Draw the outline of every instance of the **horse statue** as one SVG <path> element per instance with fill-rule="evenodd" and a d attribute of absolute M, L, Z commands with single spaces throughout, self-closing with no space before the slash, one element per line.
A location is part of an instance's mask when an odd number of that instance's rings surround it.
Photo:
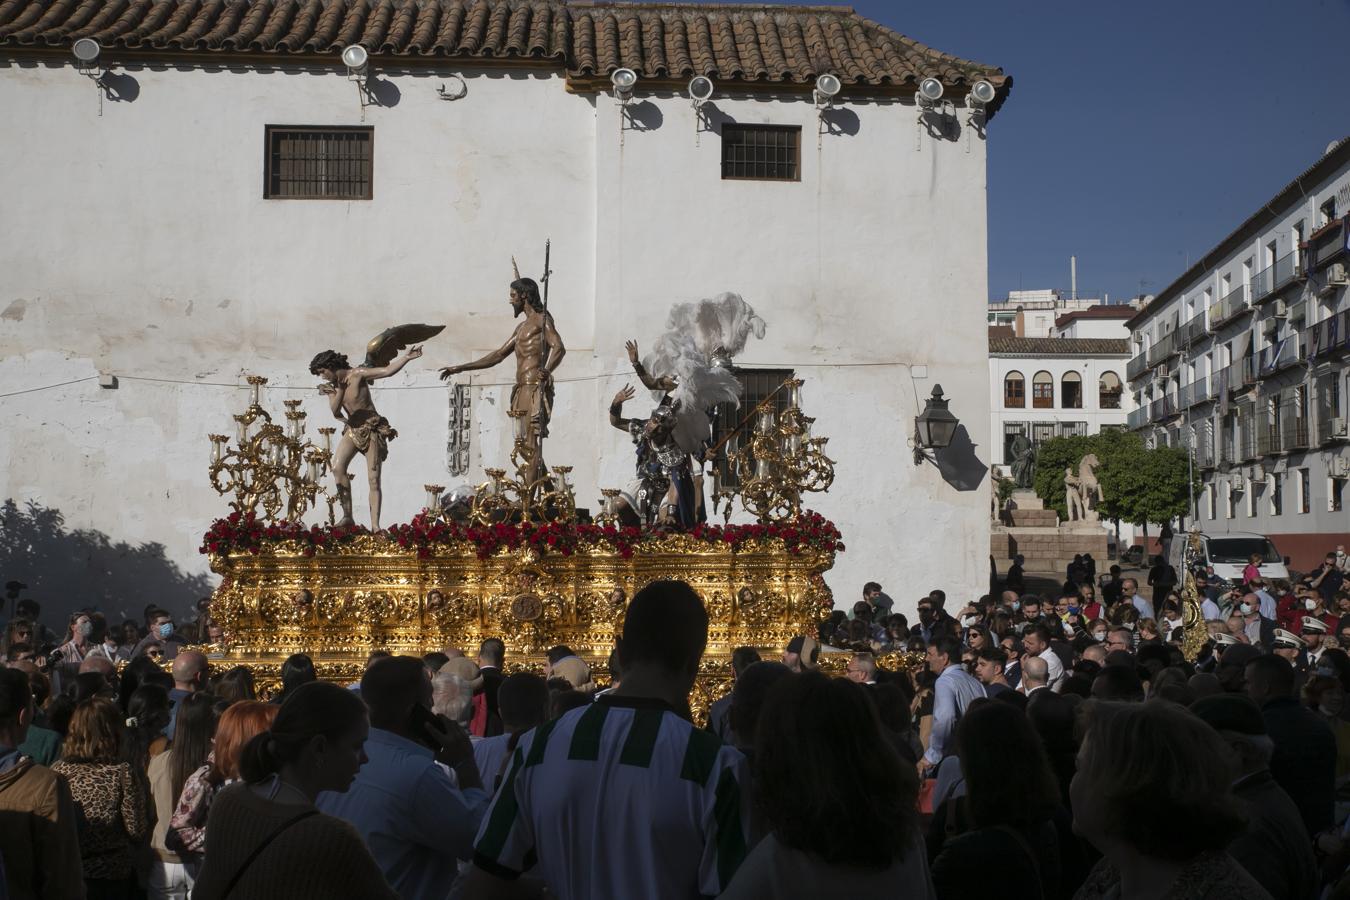
<path fill-rule="evenodd" d="M 1095 454 L 1089 453 L 1080 460 L 1076 479 L 1080 505 L 1085 520 L 1094 522 L 1097 518 L 1096 507 L 1104 499 L 1101 486 L 1095 474 L 1095 469 L 1101 464 Z"/>

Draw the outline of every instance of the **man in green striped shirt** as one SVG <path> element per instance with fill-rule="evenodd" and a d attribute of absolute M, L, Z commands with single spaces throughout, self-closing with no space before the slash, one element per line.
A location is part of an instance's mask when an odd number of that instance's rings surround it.
<path fill-rule="evenodd" d="M 747 772 L 743 755 L 712 734 L 691 724 L 687 700 L 707 638 L 708 617 L 699 596 L 684 582 L 660 580 L 639 591 L 630 605 L 619 647 L 624 675 L 619 689 L 537 728 L 522 737 L 478 835 L 472 871 L 458 885 L 455 897 L 513 898 L 533 895 L 518 878 L 527 871 L 561 900 L 600 898 L 694 898 L 721 894 L 747 853 Z"/>

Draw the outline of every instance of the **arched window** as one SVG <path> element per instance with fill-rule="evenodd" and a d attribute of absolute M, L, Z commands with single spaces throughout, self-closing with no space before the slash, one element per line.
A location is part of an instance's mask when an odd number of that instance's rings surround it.
<path fill-rule="evenodd" d="M 1033 408 L 1054 408 L 1054 378 L 1048 371 L 1042 371 L 1035 374 L 1033 378 Z"/>
<path fill-rule="evenodd" d="M 1067 372 L 1061 377 L 1061 407 L 1068 409 L 1079 409 L 1083 407 L 1082 377 L 1076 372 Z"/>
<path fill-rule="evenodd" d="M 1119 409 L 1122 393 L 1122 382 L 1118 375 L 1112 371 L 1107 371 L 1100 376 L 1099 383 L 1099 408 L 1104 409 Z"/>
<path fill-rule="evenodd" d="M 1025 408 L 1025 382 L 1024 377 L 1020 372 L 1014 371 L 1009 373 L 1005 376 L 1004 387 L 1004 408 Z"/>

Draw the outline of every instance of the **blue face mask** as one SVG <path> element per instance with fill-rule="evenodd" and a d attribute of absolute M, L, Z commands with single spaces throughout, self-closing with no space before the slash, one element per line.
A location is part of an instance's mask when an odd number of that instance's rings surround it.
<path fill-rule="evenodd" d="M 174 627 L 172 622 L 168 622 L 161 624 L 158 628 L 158 633 L 161 638 L 168 638 L 173 633 Z"/>
<path fill-rule="evenodd" d="M 1013 601 L 1011 604 L 1012 611 L 1016 612 L 1020 610 L 1021 606 L 1020 601 Z"/>
<path fill-rule="evenodd" d="M 1071 615 L 1078 615 L 1081 609 L 1077 606 L 1072 606 L 1072 605 L 1068 607 L 1068 613 Z"/>

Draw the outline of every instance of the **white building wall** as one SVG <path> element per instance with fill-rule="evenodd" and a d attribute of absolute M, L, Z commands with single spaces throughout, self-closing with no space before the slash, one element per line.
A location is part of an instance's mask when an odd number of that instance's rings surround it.
<path fill-rule="evenodd" d="M 399 430 L 385 471 L 385 521 L 406 521 L 420 508 L 424 482 L 446 482 L 447 398 L 435 367 L 469 360 L 503 343 L 513 327 L 505 297 L 512 253 L 526 276 L 539 274 L 544 237 L 553 238 L 552 308 L 569 351 L 561 370 L 548 461 L 571 464 L 583 504 L 631 474 L 631 444 L 604 420 L 609 398 L 630 376 L 621 344 L 630 336 L 647 345 L 660 333 L 670 303 L 736 290 L 769 322 L 765 340 L 751 343 L 739 364 L 795 367 L 807 380 L 806 404 L 839 467 L 835 488 L 809 504 L 839 523 L 849 547 L 829 579 L 840 604 L 851 603 L 865 580 L 913 582 L 973 596 L 986 588 L 989 437 L 985 390 L 985 161 L 983 140 L 966 130 L 957 141 L 915 140 L 914 107 L 895 102 L 842 104 L 839 133 L 822 135 L 809 99 L 716 99 L 716 111 L 736 121 L 802 125 L 802 177 L 799 183 L 721 181 L 717 134 L 695 134 L 693 111 L 681 96 L 639 97 L 648 130 L 621 130 L 612 99 L 567 93 L 558 74 L 534 70 L 463 70 L 469 94 L 446 104 L 427 72 L 378 71 L 382 93 L 398 104 L 360 110 L 354 85 L 335 71 L 135 68 L 135 102 L 103 103 L 72 67 L 0 63 L 0 106 L 18 123 L 0 137 L 4 157 L 26 163 L 0 169 L 0 371 L 9 390 L 78 383 L 1 399 L 8 426 L 0 434 L 0 496 L 61 511 L 67 529 L 90 529 L 132 546 L 155 542 L 187 576 L 206 573 L 196 546 L 210 521 L 228 510 L 206 483 L 207 433 L 230 431 L 230 415 L 245 406 L 244 373 L 268 374 L 272 410 L 286 397 L 304 398 L 312 431 L 328 414 L 305 367 L 315 352 L 331 346 L 358 358 L 367 339 L 391 324 L 420 321 L 447 324 L 420 360 L 374 393 L 379 408 Z M 357 202 L 262 200 L 263 134 L 266 125 L 374 125 L 374 200 Z M 503 410 L 513 370 L 508 365 L 475 375 L 472 480 L 506 457 L 509 429 Z M 966 429 L 937 466 L 914 466 L 908 447 L 915 413 L 939 381 Z M 101 372 L 119 376 L 116 390 L 87 379 Z M 364 517 L 364 475 L 357 473 L 357 518 Z"/>
<path fill-rule="evenodd" d="M 1125 427 L 1127 414 L 1127 399 L 1122 395 L 1120 409 L 1104 409 L 1100 403 L 1099 381 L 1104 373 L 1113 371 L 1123 382 L 1125 357 L 1115 356 L 1061 356 L 1057 357 L 991 356 L 989 362 L 989 380 L 991 411 L 992 458 L 995 464 L 1006 467 L 1012 462 L 1006 457 L 1004 437 L 1007 424 L 1052 425 L 1055 436 L 1072 433 L 1075 428 L 1081 426 L 1083 434 L 1098 434 L 1104 427 Z M 1050 373 L 1054 382 L 1053 407 L 1035 409 L 1032 393 L 1033 377 L 1041 371 Z M 1025 379 L 1025 407 L 1019 408 L 1005 406 L 1004 384 L 1008 374 L 1019 372 Z M 1082 378 L 1083 408 L 1064 408 L 1063 379 L 1071 371 Z"/>
<path fill-rule="evenodd" d="M 1125 326 L 1126 318 L 1117 319 L 1087 318 L 1070 321 L 1063 328 L 1056 327 L 1055 332 L 1056 337 L 1073 338 L 1127 339 L 1130 335 L 1129 329 Z"/>

